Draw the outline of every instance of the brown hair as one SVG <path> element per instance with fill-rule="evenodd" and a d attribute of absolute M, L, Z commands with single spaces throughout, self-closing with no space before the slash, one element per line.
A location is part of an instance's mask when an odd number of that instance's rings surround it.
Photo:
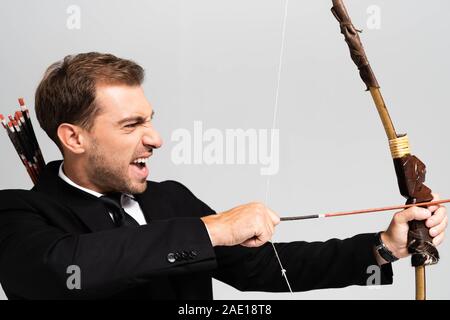
<path fill-rule="evenodd" d="M 119 58 L 111 54 L 105 54 L 93 52 L 67 56 L 62 60 L 53 64 L 48 68 L 35 93 L 35 107 L 37 118 L 42 128 L 63 153 L 62 146 L 57 135 L 57 130 L 60 124 L 67 123 L 78 125 L 88 131 L 92 129 L 95 117 L 99 114 L 100 108 L 95 104 L 96 92 L 96 86 L 100 84 L 123 84 L 132 86 L 142 84 L 144 77 L 144 69 L 133 61 Z"/>

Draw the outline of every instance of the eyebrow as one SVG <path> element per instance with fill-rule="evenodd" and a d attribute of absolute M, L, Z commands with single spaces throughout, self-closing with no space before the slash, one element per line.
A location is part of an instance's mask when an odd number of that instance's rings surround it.
<path fill-rule="evenodd" d="M 145 122 L 146 120 L 147 119 L 141 116 L 132 116 L 130 117 L 124 118 L 117 122 L 118 125 L 121 125 L 128 122 Z M 150 117 L 150 119 L 154 119 L 153 118 L 155 114 L 155 111 L 152 111 L 152 113 Z"/>

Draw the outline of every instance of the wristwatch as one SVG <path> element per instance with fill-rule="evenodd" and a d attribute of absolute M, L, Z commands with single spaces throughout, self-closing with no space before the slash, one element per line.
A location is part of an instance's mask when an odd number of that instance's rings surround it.
<path fill-rule="evenodd" d="M 381 233 L 383 232 L 377 232 L 375 236 L 375 248 L 376 250 L 382 258 L 388 262 L 393 262 L 398 260 L 398 259 L 386 246 L 383 242 L 381 238 Z"/>

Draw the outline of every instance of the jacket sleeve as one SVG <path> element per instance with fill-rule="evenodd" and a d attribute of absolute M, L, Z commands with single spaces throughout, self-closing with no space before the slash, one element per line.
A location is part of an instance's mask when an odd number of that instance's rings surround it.
<path fill-rule="evenodd" d="M 354 285 L 389 284 L 393 283 L 391 263 L 379 267 L 373 253 L 374 239 L 374 234 L 360 234 L 344 240 L 333 239 L 323 242 L 309 242 L 299 241 L 287 243 L 274 243 L 283 266 L 287 271 L 287 276 L 293 291 L 303 291 L 326 288 L 339 288 Z M 230 247 L 216 247 L 216 252 L 218 263 L 218 268 L 215 274 L 216 278 L 242 291 L 253 291 L 286 292 L 288 288 L 275 255 L 272 245 L 268 243 L 258 248 Z"/>
<path fill-rule="evenodd" d="M 380 284 L 389 284 L 393 282 L 393 277 L 391 264 L 386 264 L 376 270 L 378 265 L 373 252 L 375 241 L 375 234 L 369 233 L 367 234 L 360 234 L 344 240 L 333 239 L 323 242 L 312 242 L 298 241 L 287 243 L 275 243 L 281 261 L 294 291 L 304 291 L 325 288 L 338 288 L 353 285 L 363 285 L 372 284 L 379 280 Z M 267 243 L 259 248 L 247 248 L 242 246 L 224 247 L 214 247 L 218 267 L 213 273 L 214 277 L 242 291 L 253 291 L 284 292 L 289 290 L 282 274 L 271 243 Z M 172 182 L 184 190 L 185 198 L 184 202 L 187 207 L 197 207 L 196 212 L 200 212 L 204 215 L 215 214 L 214 210 L 197 198 L 184 186 L 176 182 Z M 373 278 L 379 275 L 379 279 Z"/>
<path fill-rule="evenodd" d="M 155 221 L 148 225 L 132 228 L 121 228 L 85 234 L 72 234 L 50 225 L 42 215 L 23 205 L 21 209 L 14 210 L 0 205 L 0 281 L 9 294 L 31 299 L 86 298 L 100 298 L 109 296 L 116 292 L 145 282 L 149 277 L 210 270 L 216 266 L 215 255 L 205 227 L 202 221 L 195 217 L 185 217 Z M 67 268 L 72 265 L 79 266 L 81 290 L 68 290 L 67 281 L 70 275 Z M 182 247 L 188 252 L 194 252 L 195 256 L 185 259 L 168 259 L 168 253 L 178 252 Z M 0 200 L 10 203 L 20 203 L 16 193 L 2 191 Z"/>

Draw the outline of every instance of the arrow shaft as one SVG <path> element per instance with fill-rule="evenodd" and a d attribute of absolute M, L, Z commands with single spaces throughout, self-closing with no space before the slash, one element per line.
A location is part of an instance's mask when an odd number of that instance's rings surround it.
<path fill-rule="evenodd" d="M 333 212 L 321 214 L 305 215 L 301 216 L 283 217 L 280 218 L 281 221 L 306 220 L 307 219 L 323 218 L 341 216 L 361 214 L 377 212 L 394 210 L 403 209 L 409 208 L 415 206 L 424 206 L 439 205 L 445 203 L 450 203 L 450 199 L 445 199 L 441 200 L 418 203 L 402 205 L 398 205 L 383 207 L 365 209 L 348 211 Z"/>

